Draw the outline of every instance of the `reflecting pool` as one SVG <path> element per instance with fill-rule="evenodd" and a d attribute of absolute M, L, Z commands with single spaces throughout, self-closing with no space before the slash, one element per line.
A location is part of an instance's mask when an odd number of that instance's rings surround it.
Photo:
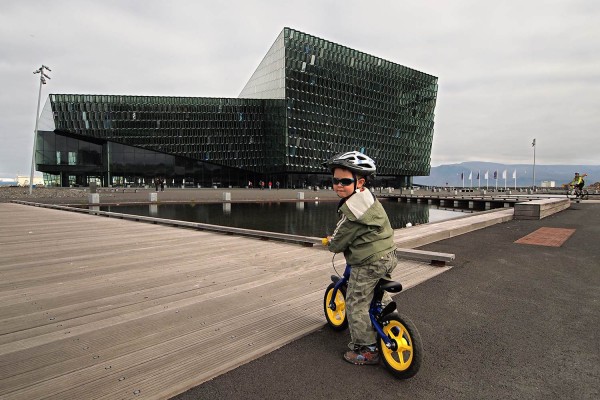
<path fill-rule="evenodd" d="M 338 220 L 337 211 L 337 202 L 282 202 L 248 203 L 198 204 L 178 204 L 107 206 L 100 207 L 100 210 L 121 213 L 203 223 L 249 229 L 283 233 L 306 236 L 321 237 L 332 234 Z M 452 211 L 445 209 L 440 209 L 432 205 L 381 200 L 393 228 L 398 229 L 404 227 L 409 223 L 414 225 L 441 221 L 459 217 L 465 215 L 459 211 Z"/>

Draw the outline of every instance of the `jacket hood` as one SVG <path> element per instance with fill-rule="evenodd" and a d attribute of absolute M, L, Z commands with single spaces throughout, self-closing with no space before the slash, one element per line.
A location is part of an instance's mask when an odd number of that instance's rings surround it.
<path fill-rule="evenodd" d="M 376 200 L 373 194 L 367 189 L 362 191 L 358 191 L 348 198 L 340 208 L 340 212 L 344 213 L 349 220 L 366 225 L 375 226 L 382 226 L 386 220 L 382 214 L 376 211 L 377 206 L 382 207 Z"/>

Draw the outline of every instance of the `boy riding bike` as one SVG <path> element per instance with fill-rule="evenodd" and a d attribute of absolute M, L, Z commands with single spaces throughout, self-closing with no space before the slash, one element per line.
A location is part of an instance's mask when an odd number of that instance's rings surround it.
<path fill-rule="evenodd" d="M 338 211 L 340 218 L 332 235 L 327 238 L 329 250 L 334 253 L 343 252 L 347 263 L 352 266 L 346 297 L 348 323 L 351 336 L 350 349 L 342 355 L 346 361 L 359 365 L 379 363 L 376 332 L 372 329 L 369 314 L 369 306 L 374 294 L 375 287 L 381 278 L 389 278 L 397 264 L 396 249 L 393 239 L 393 232 L 387 215 L 381 204 L 365 186 L 368 177 L 376 173 L 375 161 L 360 152 L 353 151 L 334 156 L 323 165 L 332 171 L 333 188 L 341 200 L 338 206 Z M 392 301 L 389 294 L 385 293 L 382 303 L 386 304 Z"/>

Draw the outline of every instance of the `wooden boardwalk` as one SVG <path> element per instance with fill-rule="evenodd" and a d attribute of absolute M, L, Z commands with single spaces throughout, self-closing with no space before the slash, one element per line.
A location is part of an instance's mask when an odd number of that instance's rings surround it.
<path fill-rule="evenodd" d="M 306 248 L 299 245 L 149 224 L 15 204 L 0 203 L 0 399 L 162 399 L 170 397 L 271 351 L 323 326 L 322 296 L 332 271 L 331 253 L 319 248 Z M 409 288 L 448 269 L 413 261 L 401 261 L 393 276 Z M 339 256 L 335 260 L 338 271 L 343 271 L 343 257 Z"/>

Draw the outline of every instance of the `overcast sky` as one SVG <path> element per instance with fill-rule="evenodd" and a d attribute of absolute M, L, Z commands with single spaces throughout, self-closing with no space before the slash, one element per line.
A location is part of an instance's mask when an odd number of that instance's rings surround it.
<path fill-rule="evenodd" d="M 107 94 L 212 97 L 236 97 L 283 28 L 287 26 L 439 77 L 432 159 L 432 166 L 473 160 L 503 163 L 530 163 L 533 159 L 532 139 L 537 138 L 536 157 L 537 164 L 600 164 L 600 7 L 599 0 L 463 0 L 445 1 L 367 0 L 241 1 L 173 1 L 1 0 L 0 13 L 0 176 L 29 175 L 39 80 L 32 72 L 44 64 L 52 69 L 50 82 L 42 88 L 43 103 L 49 93 Z"/>

